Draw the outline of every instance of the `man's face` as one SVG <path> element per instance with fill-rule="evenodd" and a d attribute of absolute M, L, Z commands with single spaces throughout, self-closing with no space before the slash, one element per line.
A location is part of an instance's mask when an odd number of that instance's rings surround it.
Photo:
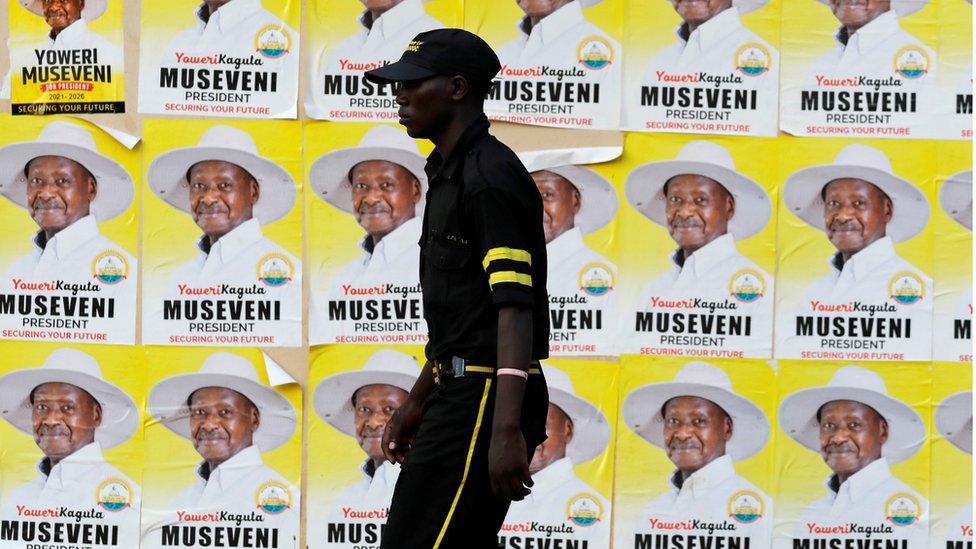
<path fill-rule="evenodd" d="M 890 0 L 830 0 L 830 6 L 834 15 L 843 26 L 852 30 L 856 30 L 869 23 L 882 14 L 890 10 Z"/>
<path fill-rule="evenodd" d="M 821 452 L 824 461 L 842 482 L 870 463 L 881 457 L 882 447 L 888 437 L 888 429 L 886 421 L 872 408 L 862 403 L 848 400 L 831 401 L 820 408 L 818 416 Z"/>
<path fill-rule="evenodd" d="M 683 251 L 686 257 L 720 236 L 727 233 L 728 223 L 734 214 L 734 199 L 723 186 L 713 180 L 703 176 L 686 174 L 672 177 L 665 186 L 666 212 L 669 233 Z"/>
<path fill-rule="evenodd" d="M 581 206 L 581 199 L 579 191 L 566 179 L 550 171 L 538 171 L 531 174 L 537 186 L 542 197 L 543 207 L 543 225 L 547 244 L 568 230 L 574 228 L 575 216 L 579 211 Z"/>
<path fill-rule="evenodd" d="M 379 160 L 370 160 L 358 164 L 351 169 L 350 176 L 353 210 L 357 221 L 377 243 L 388 234 L 410 219 L 414 218 L 416 205 L 421 200 L 421 191 L 419 182 L 408 170 L 395 163 Z"/>
<path fill-rule="evenodd" d="M 238 166 L 228 162 L 212 160 L 196 163 L 189 171 L 189 194 L 191 211 L 194 220 L 213 243 L 244 222 L 252 218 L 254 205 L 260 197 L 259 186 L 250 174 Z"/>
<path fill-rule="evenodd" d="M 398 105 L 399 123 L 405 127 L 409 136 L 416 138 L 427 138 L 440 135 L 451 119 L 454 88 L 450 77 L 444 76 L 435 76 L 427 79 L 402 82 L 396 100 Z"/>
<path fill-rule="evenodd" d="M 550 402 L 546 423 L 546 433 L 548 438 L 541 444 L 537 446 L 529 467 L 530 474 L 535 474 L 556 461 L 566 456 L 566 447 L 572 439 L 574 434 L 574 426 L 572 421 L 564 411 Z"/>
<path fill-rule="evenodd" d="M 731 438 L 733 428 L 732 421 L 722 409 L 711 401 L 697 397 L 681 396 L 669 400 L 664 407 L 664 442 L 668 456 L 685 478 L 725 454 L 727 441 Z"/>
<path fill-rule="evenodd" d="M 518 5 L 527 16 L 534 20 L 540 20 L 554 12 L 563 6 L 571 2 L 573 0 L 516 0 Z"/>
<path fill-rule="evenodd" d="M 97 184 L 93 176 L 80 164 L 72 160 L 58 156 L 41 156 L 31 160 L 26 166 L 26 177 L 27 205 L 33 219 L 37 224 L 49 237 L 66 228 L 76 221 L 90 214 L 90 205 L 97 193 Z"/>
<path fill-rule="evenodd" d="M 839 179 L 829 182 L 823 189 L 825 227 L 829 239 L 846 260 L 886 234 L 886 225 L 891 219 L 893 211 L 891 200 L 877 187 L 869 182 L 858 179 Z"/>
<path fill-rule="evenodd" d="M 204 460 L 211 464 L 211 470 L 253 444 L 253 435 L 260 423 L 260 414 L 256 406 L 243 395 L 233 390 L 221 387 L 207 387 L 195 390 L 189 398 L 190 420 L 190 432 L 194 447 Z"/>
<path fill-rule="evenodd" d="M 55 34 L 59 32 L 81 18 L 81 13 L 85 5 L 85 0 L 42 0 L 42 9 L 45 20 Z"/>
<path fill-rule="evenodd" d="M 385 384 L 371 384 L 359 388 L 354 394 L 352 398 L 354 410 L 354 425 L 359 445 L 371 460 L 377 464 L 385 460 L 382 448 L 382 438 L 384 429 L 392 414 L 406 401 L 408 393 L 401 388 Z"/>
<path fill-rule="evenodd" d="M 697 27 L 707 22 L 713 17 L 722 11 L 728 9 L 732 6 L 732 0 L 671 0 L 673 6 L 675 10 L 683 20 L 690 26 Z"/>
<path fill-rule="evenodd" d="M 63 383 L 44 383 L 34 389 L 32 397 L 32 423 L 34 440 L 43 453 L 54 462 L 60 461 L 86 445 L 94 442 L 95 430 L 101 423 L 102 413 L 101 407 L 89 393 L 74 385 Z"/>

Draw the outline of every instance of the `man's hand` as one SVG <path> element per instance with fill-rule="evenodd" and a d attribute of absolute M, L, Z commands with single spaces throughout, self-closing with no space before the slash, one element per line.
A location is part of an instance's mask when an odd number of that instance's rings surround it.
<path fill-rule="evenodd" d="M 382 439 L 382 447 L 385 458 L 391 463 L 403 463 L 412 445 L 420 425 L 422 416 L 422 406 L 409 399 L 395 411 L 385 426 Z"/>
<path fill-rule="evenodd" d="M 529 488 L 533 485 L 526 457 L 526 443 L 520 429 L 516 428 L 498 429 L 493 429 L 489 448 L 488 459 L 490 479 L 493 492 L 501 499 L 515 501 L 520 501 L 532 492 Z"/>

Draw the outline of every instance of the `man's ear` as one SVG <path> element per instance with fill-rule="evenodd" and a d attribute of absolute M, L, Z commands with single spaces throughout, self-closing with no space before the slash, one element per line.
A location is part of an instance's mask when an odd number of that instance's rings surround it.
<path fill-rule="evenodd" d="M 473 88 L 464 76 L 457 75 L 452 77 L 448 80 L 448 84 L 450 87 L 450 96 L 453 101 L 460 102 L 473 92 Z"/>

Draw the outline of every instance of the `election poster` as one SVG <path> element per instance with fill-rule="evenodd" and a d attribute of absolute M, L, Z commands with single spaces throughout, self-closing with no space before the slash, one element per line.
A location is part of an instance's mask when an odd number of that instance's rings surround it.
<path fill-rule="evenodd" d="M 398 85 L 373 83 L 364 78 L 363 72 L 397 61 L 417 34 L 439 28 L 461 26 L 464 3 L 460 0 L 402 0 L 391 2 L 363 2 L 359 0 L 310 0 L 305 7 L 304 108 L 307 118 L 340 121 L 379 122 L 395 122 L 398 118 L 395 98 Z"/>
<path fill-rule="evenodd" d="M 973 80 L 972 30 L 973 12 L 971 2 L 967 0 L 947 0 L 938 3 L 938 55 L 940 64 L 939 79 L 939 103 L 942 109 L 943 122 L 938 129 L 941 138 L 972 140 L 972 102 Z"/>
<path fill-rule="evenodd" d="M 774 549 L 805 547 L 878 546 L 908 549 L 934 547 L 929 538 L 930 436 L 932 377 L 930 363 L 886 362 L 847 364 L 830 361 L 778 361 L 778 428 L 776 450 L 776 520 Z"/>
<path fill-rule="evenodd" d="M 294 0 L 236 0 L 231 2 L 201 3 L 197 0 L 179 0 L 165 3 L 152 2 L 143 4 L 140 38 L 139 113 L 236 118 L 296 118 L 300 52 L 301 2 Z"/>
<path fill-rule="evenodd" d="M 622 360 L 619 419 L 615 450 L 618 456 L 628 456 L 617 461 L 615 473 L 613 547 L 620 549 L 691 547 L 769 547 L 776 512 L 771 495 L 774 487 L 773 466 L 774 447 L 771 428 L 776 418 L 775 372 L 763 361 L 744 359 L 704 359 L 708 362 L 675 357 L 659 358 L 625 356 Z"/>
<path fill-rule="evenodd" d="M 67 0 L 63 2 L 46 2 L 42 0 L 8 0 L 9 50 L 10 71 L 0 87 L 0 97 L 11 99 L 11 113 L 16 115 L 125 113 L 125 74 L 123 36 L 123 2 L 119 0 Z"/>
<path fill-rule="evenodd" d="M 0 367 L 0 399 L 5 404 L 0 412 L 0 460 L 3 464 L 3 484 L 0 496 L 0 547 L 7 549 L 30 549 L 42 547 L 91 547 L 101 549 L 128 549 L 138 546 L 143 462 L 143 429 L 140 417 L 146 389 L 146 356 L 141 348 L 129 346 L 105 346 L 5 341 L 0 346 L 6 361 Z"/>
<path fill-rule="evenodd" d="M 122 344 L 136 343 L 139 232 L 137 180 L 140 175 L 140 149 L 130 150 L 89 122 L 61 117 L 20 117 L 0 116 L 0 164 L 5 175 L 0 178 L 0 222 L 7 236 L 0 245 L 0 289 L 0 337 L 7 339 Z"/>
<path fill-rule="evenodd" d="M 519 3 L 488 0 L 466 0 L 463 27 L 484 38 L 497 53 L 501 67 L 487 96 L 485 108 L 490 119 L 517 123 L 584 129 L 618 129 L 624 55 L 620 42 L 623 17 L 622 3 L 617 1 L 585 0 L 570 2 Z"/>
<path fill-rule="evenodd" d="M 628 53 L 625 65 L 625 81 L 622 97 L 623 104 L 622 127 L 629 130 L 654 132 L 770 136 L 777 135 L 778 89 L 780 70 L 780 9 L 787 3 L 779 0 L 736 0 L 730 3 L 697 5 L 658 0 L 628 0 L 624 5 L 624 43 Z"/>
<path fill-rule="evenodd" d="M 217 348 L 196 348 L 148 347 L 148 378 L 146 400 L 144 475 L 145 497 L 141 525 L 143 549 L 170 547 L 195 548 L 268 547 L 298 549 L 300 532 L 302 449 L 302 389 L 275 361 L 257 349 L 224 350 Z"/>
<path fill-rule="evenodd" d="M 313 348 L 310 359 L 307 479 L 308 483 L 307 516 L 316 518 L 307 522 L 306 533 L 308 549 L 337 549 L 378 548 L 400 466 L 387 462 L 383 455 L 381 439 L 386 423 L 397 408 L 404 403 L 424 364 L 423 346 L 391 345 L 331 345 Z"/>
<path fill-rule="evenodd" d="M 935 141 L 848 140 L 782 138 L 782 151 L 778 180 L 782 182 L 778 234 L 778 269 L 776 357 L 846 361 L 931 361 L 933 300 L 936 293 L 932 278 L 933 226 L 930 220 L 937 199 L 933 193 Z"/>
<path fill-rule="evenodd" d="M 931 546 L 940 549 L 964 549 L 970 546 L 973 540 L 972 481 L 972 368 L 970 364 L 947 363 L 934 362 L 933 367 L 933 384 L 931 405 L 933 410 L 933 431 L 931 435 L 931 490 L 932 512 Z"/>
<path fill-rule="evenodd" d="M 627 135 L 624 154 L 615 164 L 618 190 L 627 203 L 618 215 L 620 234 L 621 303 L 620 330 L 620 353 L 648 355 L 744 358 L 769 358 L 772 353 L 772 338 L 776 224 L 773 218 L 777 201 L 776 175 L 778 143 L 771 139 L 755 138 L 683 136 L 632 133 Z"/>
<path fill-rule="evenodd" d="M 296 346 L 302 345 L 302 215 L 300 197 L 301 165 L 301 127 L 297 121 L 238 121 L 228 122 L 168 120 L 152 120 L 144 122 L 145 198 L 143 205 L 143 254 L 146 280 L 143 289 L 143 340 L 147 345 Z"/>
<path fill-rule="evenodd" d="M 933 361 L 972 362 L 972 245 L 972 150 L 970 142 L 940 143 L 937 153 L 938 169 L 936 180 L 938 187 L 938 207 L 932 207 L 932 222 L 937 244 L 933 246 L 934 255 L 933 276 L 938 290 L 935 295 L 933 342 Z"/>
<path fill-rule="evenodd" d="M 427 191 L 426 158 L 433 146 L 427 141 L 414 141 L 401 127 L 363 123 L 335 124 L 312 122 L 305 125 L 305 165 L 308 169 L 307 216 L 307 246 L 310 266 L 309 340 L 312 345 L 338 343 L 383 344 L 423 344 L 428 340 L 419 278 L 420 246 L 423 211 Z"/>
<path fill-rule="evenodd" d="M 781 25 L 783 64 L 781 83 L 780 129 L 796 136 L 909 139 L 930 138 L 954 139 L 959 137 L 941 131 L 937 113 L 941 112 L 937 81 L 942 70 L 935 48 L 944 30 L 937 25 L 937 2 L 914 0 L 879 4 L 875 9 L 867 10 L 856 4 L 846 4 L 835 9 L 826 0 L 783 2 Z"/>

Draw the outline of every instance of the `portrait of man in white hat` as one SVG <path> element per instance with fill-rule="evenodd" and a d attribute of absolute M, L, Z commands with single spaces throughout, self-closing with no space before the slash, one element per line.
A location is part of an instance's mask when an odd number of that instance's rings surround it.
<path fill-rule="evenodd" d="M 166 300 L 212 299 L 213 295 L 187 295 L 179 287 L 203 288 L 223 284 L 243 288 L 254 287 L 258 290 L 244 297 L 259 303 L 271 302 L 271 311 L 277 310 L 278 314 L 259 314 L 252 319 L 258 321 L 252 331 L 255 335 L 276 334 L 276 346 L 289 340 L 298 346 L 301 334 L 302 302 L 301 262 L 281 246 L 264 236 L 262 228 L 286 216 L 294 208 L 297 194 L 295 182 L 289 172 L 273 160 L 261 155 L 251 135 L 241 129 L 215 124 L 205 132 L 196 146 L 172 149 L 153 158 L 147 170 L 149 186 L 156 196 L 177 210 L 188 214 L 203 233 L 196 243 L 196 257 L 178 267 L 170 276 L 162 299 L 150 304 L 152 313 L 144 317 L 145 337 L 154 342 L 166 343 L 171 333 L 185 331 L 182 316 L 168 315 L 163 304 Z"/>
<path fill-rule="evenodd" d="M 310 186 L 316 196 L 341 212 L 352 215 L 366 233 L 359 244 L 362 255 L 342 268 L 331 281 L 314 280 L 315 289 L 326 288 L 323 295 L 318 291 L 313 292 L 310 314 L 310 341 L 314 343 L 335 343 L 335 335 L 343 330 L 339 324 L 331 321 L 327 312 L 330 301 L 347 299 L 343 287 L 350 285 L 361 287 L 384 286 L 389 283 L 405 287 L 418 287 L 419 273 L 421 224 L 427 187 L 427 176 L 424 170 L 426 159 L 420 153 L 417 143 L 399 128 L 378 125 L 369 128 L 357 146 L 333 150 L 322 155 L 313 162 L 309 171 Z"/>
<path fill-rule="evenodd" d="M 135 192 L 133 178 L 120 163 L 100 151 L 91 132 L 80 125 L 63 121 L 54 121 L 45 125 L 35 140 L 12 143 L 0 148 L 0 163 L 6 175 L 0 178 L 0 195 L 19 208 L 25 209 L 39 228 L 30 240 L 33 250 L 6 267 L 0 283 L 4 293 L 23 293 L 14 282 L 48 283 L 52 280 L 89 289 L 79 292 L 65 291 L 64 295 L 79 296 L 89 306 L 96 304 L 107 312 L 99 317 L 85 317 L 84 330 L 105 333 L 109 342 L 134 344 L 135 334 L 134 326 L 138 266 L 135 257 L 100 232 L 99 224 L 123 214 L 131 205 Z M 9 328 L 29 326 L 18 319 Z M 45 316 L 44 312 L 32 311 L 31 316 Z M 8 320 L 0 317 L 0 326 Z"/>
<path fill-rule="evenodd" d="M 139 409 L 134 400 L 119 387 L 104 379 L 100 365 L 91 355 L 72 348 L 59 348 L 47 356 L 42 365 L 15 370 L 0 377 L 0 399 L 4 404 L 0 416 L 14 428 L 32 437 L 43 456 L 37 464 L 38 474 L 34 479 L 6 494 L 4 507 L 0 514 L 5 525 L 14 526 L 0 535 L 0 547 L 22 548 L 31 538 L 20 539 L 20 532 L 35 531 L 29 522 L 47 523 L 53 535 L 50 541 L 55 544 L 68 543 L 67 536 L 58 533 L 60 529 L 77 524 L 92 535 L 101 530 L 100 539 L 119 547 L 134 547 L 138 546 L 141 497 L 140 486 L 106 460 L 102 451 L 125 443 L 136 433 L 139 423 Z M 77 520 L 66 513 L 54 518 L 32 519 L 17 510 L 18 505 L 34 509 L 62 508 L 82 515 L 96 510 L 100 515 Z"/>
<path fill-rule="evenodd" d="M 933 360 L 958 361 L 967 361 L 972 355 L 972 283 L 966 283 L 964 288 L 948 283 L 941 288 L 948 294 L 948 307 L 943 300 L 935 304 L 935 324 L 933 347 Z M 971 249 L 972 243 L 973 201 L 972 170 L 965 170 L 947 177 L 939 189 L 939 203 L 943 213 L 968 232 L 966 241 L 958 241 Z M 954 253 L 936 253 L 936 266 L 943 265 L 953 274 L 965 274 L 965 280 L 971 282 L 972 278 L 971 267 L 964 261 L 959 261 Z"/>
<path fill-rule="evenodd" d="M 638 537 L 649 539 L 656 534 L 675 533 L 655 527 L 656 521 L 672 524 L 676 521 L 698 520 L 732 527 L 716 532 L 714 536 L 730 536 L 723 541 L 729 546 L 770 547 L 774 513 L 772 499 L 747 479 L 737 474 L 734 463 L 752 457 L 764 448 L 770 436 L 769 420 L 762 409 L 749 399 L 735 392 L 728 374 L 716 366 L 702 362 L 689 362 L 679 370 L 673 381 L 653 383 L 634 389 L 625 397 L 622 407 L 622 417 L 627 426 L 640 437 L 665 451 L 676 468 L 669 478 L 671 489 L 650 502 L 640 513 L 635 532 Z M 618 543 L 635 539 L 630 532 L 617 535 Z"/>
<path fill-rule="evenodd" d="M 704 302 L 721 304 L 726 308 L 718 313 L 739 326 L 702 335 L 723 336 L 722 345 L 733 343 L 749 357 L 769 357 L 771 352 L 773 278 L 749 258 L 739 252 L 735 243 L 757 234 L 765 228 L 772 216 L 772 203 L 765 189 L 753 179 L 737 171 L 731 154 L 723 147 L 710 141 L 698 140 L 685 145 L 674 160 L 655 161 L 637 167 L 626 177 L 625 192 L 628 201 L 636 210 L 655 224 L 665 228 L 678 247 L 671 255 L 672 268 L 653 279 L 645 286 L 636 304 L 637 317 L 628 318 L 625 326 L 635 326 L 638 336 L 629 344 L 633 347 L 715 346 L 716 341 L 674 338 L 668 333 L 674 323 L 680 321 L 690 325 L 689 316 L 677 316 L 667 303 L 698 298 Z M 694 314 L 715 314 L 706 304 Z"/>
<path fill-rule="evenodd" d="M 195 469 L 196 481 L 174 497 L 163 521 L 145 521 L 141 548 L 170 546 L 165 539 L 181 539 L 179 532 L 195 530 L 191 523 L 180 518 L 180 512 L 199 514 L 225 511 L 231 515 L 242 514 L 261 517 L 246 524 L 254 527 L 251 534 L 278 540 L 277 545 L 284 548 L 298 542 L 300 497 L 298 489 L 276 470 L 264 464 L 262 455 L 290 442 L 298 427 L 297 415 L 293 406 L 282 394 L 262 382 L 254 364 L 239 355 L 218 351 L 208 357 L 198 372 L 178 374 L 161 380 L 152 387 L 147 398 L 148 411 L 155 421 L 177 436 L 189 441 L 203 460 Z"/>
<path fill-rule="evenodd" d="M 910 459 L 925 443 L 926 428 L 922 417 L 909 405 L 889 395 L 884 379 L 877 373 L 859 366 L 844 366 L 837 370 L 826 385 L 805 388 L 786 396 L 781 402 L 778 417 L 783 432 L 802 446 L 820 455 L 832 474 L 825 482 L 828 493 L 808 506 L 794 527 L 794 538 L 822 539 L 826 538 L 906 540 L 908 549 L 928 548 L 928 501 L 905 483 L 893 476 L 889 466 Z M 885 531 L 867 533 L 836 527 L 852 524 L 886 525 Z M 811 532 L 809 524 L 817 524 L 819 532 Z"/>
<path fill-rule="evenodd" d="M 973 412 L 973 394 L 970 390 L 955 393 L 944 398 L 936 407 L 934 421 L 936 430 L 940 436 L 959 450 L 971 456 L 972 452 Z M 937 546 L 946 548 L 959 547 L 965 547 L 972 542 L 973 514 L 973 509 L 971 499 L 969 504 L 960 509 L 953 518 L 944 534 L 945 543 Z M 971 470 L 968 475 L 968 486 L 967 493 L 971 491 L 972 478 Z M 934 465 L 933 471 L 938 470 Z"/>
<path fill-rule="evenodd" d="M 354 439 L 367 456 L 360 466 L 362 477 L 360 481 L 348 487 L 331 503 L 325 520 L 317 520 L 308 524 L 308 542 L 310 548 L 354 549 L 358 529 L 362 527 L 362 542 L 372 538 L 378 544 L 385 517 L 400 470 L 400 465 L 390 463 L 383 455 L 382 436 L 388 420 L 406 399 L 420 372 L 420 366 L 415 357 L 390 349 L 381 349 L 372 354 L 360 369 L 336 373 L 322 379 L 313 391 L 312 404 L 318 417 L 343 434 Z M 309 467 L 309 475 L 318 476 L 324 473 L 316 467 L 331 468 L 332 462 L 320 461 Z M 349 510 L 369 516 L 372 520 L 348 519 Z"/>
<path fill-rule="evenodd" d="M 326 47 L 308 57 L 308 92 L 305 97 L 305 110 L 309 117 L 319 119 L 338 119 L 329 112 L 334 109 L 350 109 L 350 99 L 367 97 L 363 88 L 367 85 L 372 92 L 374 87 L 362 79 L 363 67 L 373 68 L 396 61 L 413 38 L 419 33 L 446 26 L 427 13 L 424 5 L 430 0 L 358 0 L 365 8 L 356 20 L 356 32 L 335 45 L 326 57 Z M 356 110 L 392 112 L 396 110 L 395 95 L 390 87 L 386 87 L 387 93 L 385 98 L 370 98 L 367 104 L 356 104 Z M 363 85 L 353 90 L 344 87 L 340 94 L 328 89 L 327 79 L 339 77 L 341 83 L 346 75 L 353 76 Z M 352 4 L 357 0 L 341 0 L 345 3 Z"/>
<path fill-rule="evenodd" d="M 587 400 L 577 395 L 571 378 L 565 371 L 548 364 L 541 364 L 547 382 L 550 399 L 546 427 L 547 440 L 537 446 L 529 467 L 533 482 L 532 492 L 521 501 L 512 502 L 504 524 L 535 523 L 554 527 L 558 537 L 564 538 L 566 545 L 585 540 L 593 547 L 610 546 L 610 501 L 576 474 L 574 467 L 595 459 L 605 451 L 611 439 L 610 425 L 604 412 Z M 503 529 L 499 536 L 518 537 L 517 533 Z M 500 538 L 500 546 L 517 546 L 513 539 L 504 544 Z"/>
<path fill-rule="evenodd" d="M 862 144 L 849 144 L 842 149 L 831 164 L 816 165 L 798 170 L 788 177 L 783 186 L 783 202 L 788 211 L 811 227 L 823 232 L 837 251 L 829 260 L 829 272 L 804 290 L 793 316 L 783 310 L 781 328 L 777 332 L 777 356 L 800 358 L 800 352 L 834 348 L 845 349 L 845 338 L 860 338 L 884 344 L 870 348 L 892 354 L 888 360 L 929 360 L 931 355 L 933 296 L 931 278 L 898 254 L 895 245 L 919 235 L 929 222 L 929 204 L 925 195 L 915 184 L 895 174 L 887 155 L 878 149 Z M 842 319 L 870 317 L 875 319 L 872 327 L 861 329 Z M 876 307 L 870 315 L 852 303 Z"/>

